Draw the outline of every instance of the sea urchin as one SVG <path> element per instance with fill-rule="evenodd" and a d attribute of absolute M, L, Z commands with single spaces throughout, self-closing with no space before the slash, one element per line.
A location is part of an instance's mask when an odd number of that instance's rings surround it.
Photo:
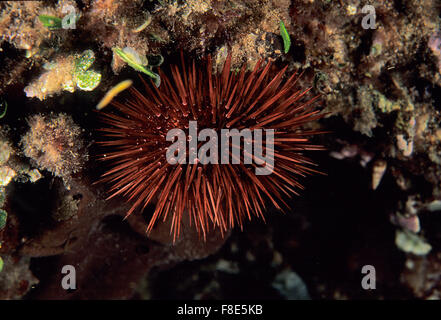
<path fill-rule="evenodd" d="M 284 197 L 289 197 L 302 187 L 297 178 L 316 171 L 311 166 L 312 162 L 302 154 L 304 150 L 319 150 L 323 147 L 309 143 L 307 136 L 320 133 L 314 130 L 301 130 L 302 125 L 321 117 L 320 110 L 315 110 L 312 104 L 318 97 L 306 98 L 310 89 L 302 90 L 297 88 L 298 75 L 285 77 L 286 67 L 271 77 L 271 61 L 264 65 L 260 60 L 251 73 L 243 68 L 237 73 L 231 72 L 231 55 L 227 59 L 221 73 L 214 73 L 210 56 L 197 64 L 193 61 L 187 67 L 181 54 L 181 68 L 171 65 L 171 78 L 160 72 L 161 84 L 158 88 L 144 82 L 146 95 L 131 87 L 132 97 L 123 103 L 113 101 L 116 112 L 101 112 L 105 127 L 100 129 L 103 139 L 98 143 L 106 150 L 99 158 L 111 166 L 102 176 L 100 181 L 109 185 L 109 197 L 122 196 L 132 203 L 127 216 L 135 210 L 143 210 L 150 202 L 156 202 L 156 207 L 146 230 L 151 231 L 156 222 L 171 216 L 171 232 L 179 236 L 183 215 L 188 214 L 190 222 L 205 237 L 210 227 L 219 228 L 223 232 L 237 225 L 242 227 L 244 220 L 256 216 L 264 218 L 264 209 L 268 200 L 277 208 L 287 207 Z M 216 137 L 191 135 L 180 145 L 166 138 L 171 129 L 179 129 L 189 134 L 191 123 L 197 123 L 198 130 L 208 128 L 220 133 L 224 129 L 235 128 L 240 131 L 238 140 L 232 144 L 232 150 L 241 151 L 240 157 L 227 148 L 227 155 L 233 158 L 232 163 L 212 162 L 204 165 L 200 159 L 217 152 L 218 145 Z M 250 156 L 246 145 L 256 141 L 256 132 L 270 129 L 274 137 L 271 146 L 265 145 L 262 150 L 266 153 L 272 152 L 274 161 L 268 174 L 258 175 L 255 171 L 262 163 L 255 154 Z M 179 146 L 171 153 L 181 155 L 174 162 L 165 157 L 172 145 Z M 204 142 L 208 137 L 215 148 L 203 148 Z M 186 152 L 181 153 L 182 148 L 187 148 L 185 141 L 190 144 L 189 161 Z M 247 130 L 255 133 L 252 139 L 240 134 Z M 191 150 L 191 138 L 200 151 Z M 191 160 L 191 152 L 199 156 Z"/>

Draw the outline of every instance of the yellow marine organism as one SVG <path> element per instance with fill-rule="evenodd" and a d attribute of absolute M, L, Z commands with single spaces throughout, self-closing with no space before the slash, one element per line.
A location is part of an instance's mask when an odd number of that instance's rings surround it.
<path fill-rule="evenodd" d="M 124 80 L 113 87 L 109 90 L 98 104 L 97 105 L 95 109 L 100 110 L 110 103 L 115 96 L 121 92 L 125 90 L 131 86 L 133 82 L 132 80 Z"/>

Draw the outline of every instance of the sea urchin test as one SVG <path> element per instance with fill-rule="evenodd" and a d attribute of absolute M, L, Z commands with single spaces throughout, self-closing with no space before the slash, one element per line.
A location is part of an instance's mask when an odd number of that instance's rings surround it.
<path fill-rule="evenodd" d="M 214 73 L 211 56 L 198 63 L 194 61 L 187 65 L 181 54 L 181 68 L 175 65 L 170 66 L 170 72 L 158 72 L 162 80 L 160 87 L 144 82 L 144 94 L 132 86 L 127 101 L 112 101 L 114 108 L 106 108 L 101 111 L 104 126 L 98 130 L 103 133 L 99 144 L 102 148 L 101 161 L 109 165 L 99 181 L 108 186 L 108 198 L 123 197 L 131 204 L 127 216 L 136 210 L 141 212 L 150 203 L 155 203 L 156 207 L 148 222 L 147 231 L 151 231 L 156 224 L 171 218 L 171 232 L 178 238 L 185 215 L 204 239 L 210 229 L 219 229 L 221 233 L 254 217 L 264 218 L 268 203 L 281 210 L 288 207 L 286 199 L 303 188 L 298 178 L 318 171 L 313 168 L 314 163 L 302 153 L 306 150 L 322 150 L 323 148 L 310 142 L 307 137 L 321 132 L 314 130 L 304 129 L 304 124 L 318 119 L 323 116 L 312 106 L 318 97 L 307 98 L 310 89 L 299 89 L 297 74 L 286 75 L 287 66 L 280 71 L 270 62 L 259 61 L 250 73 L 244 65 L 239 72 L 231 72 L 231 55 L 228 56 L 221 73 Z"/>

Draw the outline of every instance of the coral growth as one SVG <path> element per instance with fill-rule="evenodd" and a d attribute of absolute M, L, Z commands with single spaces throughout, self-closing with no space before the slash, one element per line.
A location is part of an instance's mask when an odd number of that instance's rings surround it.
<path fill-rule="evenodd" d="M 149 12 L 142 9 L 142 1 L 138 0 L 133 1 L 129 0 L 99 0 L 95 1 L 91 1 L 89 9 L 85 12 L 84 16 L 83 23 L 80 27 L 86 30 L 93 30 L 96 37 L 94 40 L 98 41 L 103 47 L 110 50 L 115 47 L 122 48 L 128 47 L 132 48 L 142 56 L 144 56 L 152 50 L 149 46 L 151 42 L 147 36 L 147 32 L 156 32 L 157 26 L 148 25 L 142 30 L 138 32 L 137 28 L 151 18 Z M 112 66 L 113 71 L 118 73 L 123 65 L 121 61 L 114 52 L 114 62 Z M 165 30 L 161 32 L 163 38 L 167 36 Z"/>
<path fill-rule="evenodd" d="M 88 157 L 84 144 L 81 138 L 82 130 L 73 121 L 71 117 L 65 114 L 50 115 L 35 115 L 28 120 L 30 129 L 23 137 L 21 141 L 24 155 L 30 158 L 40 169 L 47 170 L 59 177 L 67 179 L 73 174 L 81 170 Z"/>
<path fill-rule="evenodd" d="M 28 56 L 32 56 L 38 49 L 42 42 L 53 36 L 43 25 L 37 17 L 41 14 L 48 14 L 54 16 L 61 16 L 63 5 L 71 5 L 76 8 L 75 1 L 58 1 L 58 5 L 54 8 L 48 7 L 44 7 L 44 3 L 40 1 L 8 1 L 2 2 L 0 7 L 1 11 L 0 18 L 0 44 L 4 41 L 11 43 L 18 49 L 23 49 L 28 51 Z"/>
<path fill-rule="evenodd" d="M 290 1 L 233 1 L 229 2 L 215 1 L 186 1 L 181 3 L 177 1 L 168 0 L 154 12 L 159 18 L 172 32 L 173 39 L 178 42 L 184 42 L 189 50 L 196 50 L 203 54 L 211 46 L 215 44 L 217 49 L 215 54 L 221 53 L 224 47 L 230 48 L 233 57 L 232 62 L 233 67 L 239 67 L 246 62 L 248 69 L 253 69 L 259 58 L 276 58 L 282 56 L 283 48 L 282 40 L 279 36 L 280 19 L 284 22 L 287 29 L 291 31 L 291 21 L 289 14 Z M 218 66 L 223 66 L 226 56 L 216 62 Z"/>
<path fill-rule="evenodd" d="M 42 74 L 39 78 L 34 81 L 24 89 L 27 97 L 36 97 L 41 100 L 43 100 L 63 90 L 73 92 L 77 88 L 81 90 L 90 91 L 96 88 L 100 82 L 101 78 L 101 74 L 89 69 L 95 59 L 94 53 L 90 49 L 83 52 L 84 53 L 58 57 L 54 62 L 45 64 L 44 67 L 47 71 Z"/>
<path fill-rule="evenodd" d="M 438 31 L 431 35 L 428 42 L 428 46 L 437 60 L 438 71 L 441 73 L 441 32 Z"/>
<path fill-rule="evenodd" d="M 16 175 L 16 171 L 12 168 L 9 162 L 10 159 L 14 153 L 14 150 L 10 142 L 7 138 L 6 130 L 0 127 L 0 188 L 7 186 Z M 2 193 L 1 188 L 0 193 Z"/>

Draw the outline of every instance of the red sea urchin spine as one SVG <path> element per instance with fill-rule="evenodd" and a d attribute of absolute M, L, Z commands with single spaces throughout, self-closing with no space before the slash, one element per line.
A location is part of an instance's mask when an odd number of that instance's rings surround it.
<path fill-rule="evenodd" d="M 246 72 L 244 67 L 237 74 L 230 72 L 232 56 L 228 57 L 220 74 L 213 74 L 211 57 L 207 57 L 205 66 L 197 67 L 194 60 L 187 69 L 181 53 L 182 69 L 171 65 L 171 78 L 160 72 L 162 83 L 159 89 L 144 82 L 146 95 L 131 87 L 132 97 L 124 103 L 112 102 L 118 113 L 102 112 L 105 128 L 100 129 L 106 139 L 98 143 L 108 150 L 100 159 L 112 165 L 99 181 L 110 185 L 108 199 L 121 195 L 133 204 L 127 216 L 135 210 L 143 210 L 151 201 L 156 201 L 156 208 L 146 230 L 150 232 L 157 221 L 167 219 L 168 215 L 172 215 L 171 233 L 179 237 L 183 214 L 187 213 L 197 229 L 205 237 L 211 225 L 220 229 L 222 233 L 238 224 L 242 228 L 244 219 L 251 219 L 252 215 L 264 218 L 265 200 L 269 199 L 276 208 L 282 209 L 281 205 L 287 206 L 283 196 L 289 197 L 303 187 L 296 178 L 317 171 L 309 167 L 314 164 L 301 153 L 305 150 L 323 150 L 321 146 L 310 144 L 306 136 L 321 133 L 313 130 L 301 131 L 301 125 L 321 118 L 320 110 L 314 110 L 312 103 L 319 97 L 305 98 L 310 89 L 302 90 L 296 89 L 298 78 L 296 74 L 283 81 L 287 66 L 271 78 L 270 74 L 271 62 L 263 66 L 260 60 L 252 72 Z M 255 163 L 245 164 L 241 156 L 240 164 L 203 164 L 199 162 L 186 164 L 169 164 L 166 159 L 166 151 L 170 143 L 166 141 L 167 131 L 178 128 L 188 131 L 190 121 L 196 121 L 199 128 L 212 128 L 220 132 L 222 128 L 251 129 L 274 129 L 274 156 L 275 162 L 270 175 L 257 175 L 251 170 L 258 167 Z M 242 146 L 232 144 L 236 149 Z"/>

